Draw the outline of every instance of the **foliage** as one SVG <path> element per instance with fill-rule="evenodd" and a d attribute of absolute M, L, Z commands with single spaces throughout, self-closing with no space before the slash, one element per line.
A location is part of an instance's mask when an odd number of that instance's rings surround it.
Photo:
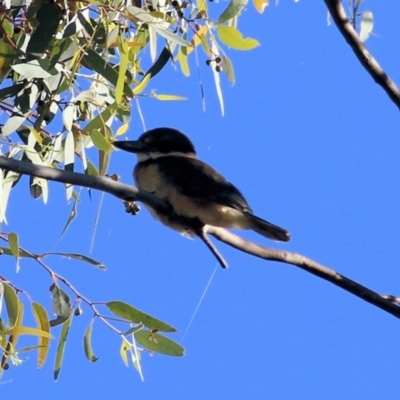
<path fill-rule="evenodd" d="M 182 100 L 182 96 L 174 94 L 161 94 L 148 89 L 150 80 L 172 63 L 179 64 L 183 75 L 190 76 L 189 60 L 200 47 L 204 53 L 207 64 L 214 78 L 222 112 L 224 108 L 219 73 L 225 73 L 231 83 L 235 81 L 233 66 L 224 49 L 250 50 L 259 45 L 255 39 L 244 37 L 237 27 L 239 17 L 248 0 L 232 0 L 217 19 L 210 18 L 212 10 L 205 0 L 199 0 L 195 3 L 176 0 L 126 3 L 120 0 L 57 1 L 30 1 L 8 0 L 0 3 L 0 107 L 5 117 L 0 136 L 4 157 L 29 161 L 35 164 L 68 170 L 82 169 L 87 175 L 106 175 L 113 138 L 126 133 L 131 117 L 132 100 L 147 98 L 151 101 Z M 57 347 L 54 374 L 56 380 L 61 368 L 65 346 L 73 319 L 81 314 L 81 304 L 85 303 L 93 312 L 93 317 L 84 335 L 84 351 L 89 361 L 93 362 L 97 360 L 91 345 L 91 336 L 94 319 L 100 320 L 122 338 L 121 357 L 128 365 L 128 354 L 141 375 L 140 350 L 145 350 L 173 356 L 182 356 L 184 351 L 180 345 L 157 332 L 176 332 L 175 328 L 123 302 L 113 301 L 103 304 L 108 311 L 108 315 L 99 312 L 99 305 L 85 298 L 71 283 L 51 269 L 44 261 L 50 255 L 63 256 L 88 263 L 100 269 L 105 269 L 104 264 L 83 255 L 71 253 L 57 253 L 35 254 L 21 248 L 17 233 L 0 232 L 0 239 L 8 243 L 8 247 L 1 247 L 1 255 L 15 257 L 18 271 L 20 258 L 31 258 L 48 272 L 51 280 L 52 310 L 56 317 L 50 320 L 45 306 L 32 300 L 29 295 L 4 277 L 0 276 L 0 306 L 5 305 L 0 315 L 0 348 L 3 354 L 0 366 L 0 372 L 22 362 L 18 355 L 24 351 L 37 350 L 39 369 L 43 366 L 47 358 L 52 328 L 62 324 Z M 0 170 L 0 222 L 6 222 L 6 212 L 10 191 L 21 181 L 18 173 Z M 30 194 L 47 202 L 49 188 L 46 180 L 31 177 L 29 183 Z M 79 195 L 71 185 L 66 185 L 67 199 L 74 203 L 63 233 L 75 218 Z M 23 326 L 23 304 L 21 294 L 29 304 L 37 324 L 36 328 Z M 26 348 L 17 348 L 17 338 L 22 335 L 37 336 L 37 344 Z M 261 13 L 268 0 L 254 0 L 254 6 Z M 90 160 L 98 154 L 98 165 Z M 72 293 L 74 301 L 69 300 Z"/>

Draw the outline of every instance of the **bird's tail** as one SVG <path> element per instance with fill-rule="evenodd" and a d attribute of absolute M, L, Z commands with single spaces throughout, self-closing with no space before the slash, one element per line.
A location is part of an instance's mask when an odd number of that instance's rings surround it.
<path fill-rule="evenodd" d="M 256 216 L 251 214 L 247 214 L 248 219 L 251 221 L 251 229 L 263 236 L 268 238 L 274 240 L 285 242 L 288 242 L 290 239 L 290 233 L 286 230 L 278 226 L 268 222 Z"/>

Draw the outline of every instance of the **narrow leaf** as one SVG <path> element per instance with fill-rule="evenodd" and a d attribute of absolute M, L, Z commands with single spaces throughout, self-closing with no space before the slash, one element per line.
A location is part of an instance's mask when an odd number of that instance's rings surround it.
<path fill-rule="evenodd" d="M 228 6 L 223 12 L 219 18 L 217 23 L 223 23 L 237 16 L 244 8 L 247 4 L 249 0 L 231 0 L 231 1 Z"/>
<path fill-rule="evenodd" d="M 187 100 L 187 98 L 181 96 L 175 95 L 170 95 L 160 94 L 156 94 L 158 95 L 153 95 L 153 97 L 159 100 L 166 101 L 174 101 L 183 100 Z"/>
<path fill-rule="evenodd" d="M 20 326 L 16 326 L 11 329 L 7 329 L 4 333 L 8 335 L 19 335 L 17 336 L 24 335 L 31 335 L 35 336 L 44 337 L 50 339 L 52 338 L 52 336 L 49 332 L 43 331 L 44 330 L 28 327 Z"/>
<path fill-rule="evenodd" d="M 125 84 L 125 76 L 127 68 L 128 62 L 128 57 L 129 49 L 126 41 L 122 35 L 118 37 L 120 56 L 120 61 L 118 73 L 118 78 L 116 86 L 115 97 L 115 103 L 120 104 L 122 100 L 124 84 Z"/>
<path fill-rule="evenodd" d="M 111 64 L 107 63 L 98 53 L 91 49 L 85 49 L 86 53 L 88 53 L 83 56 L 83 60 L 87 66 L 102 76 L 115 86 L 117 85 L 118 79 L 118 72 L 113 68 Z M 130 88 L 127 84 L 124 84 L 124 94 L 129 97 L 133 97 L 133 94 Z"/>
<path fill-rule="evenodd" d="M 59 375 L 63 360 L 66 342 L 71 324 L 72 322 L 72 314 L 71 314 L 64 324 L 61 331 L 57 348 L 56 359 L 55 364 L 54 375 L 54 379 L 57 380 Z"/>
<path fill-rule="evenodd" d="M 89 263 L 89 264 L 93 265 L 98 268 L 105 270 L 106 268 L 104 264 L 98 261 L 84 255 L 73 253 L 67 253 L 55 252 L 53 253 L 47 253 L 50 255 L 59 255 L 65 257 L 70 258 Z"/>
<path fill-rule="evenodd" d="M 101 133 L 98 129 L 93 129 L 90 134 L 92 140 L 94 145 L 100 150 L 105 151 L 111 151 L 113 148 L 111 144 Z"/>
<path fill-rule="evenodd" d="M 94 354 L 92 348 L 91 343 L 92 321 L 87 328 L 85 332 L 84 339 L 84 351 L 87 358 L 90 362 L 95 362 L 99 359 Z"/>
<path fill-rule="evenodd" d="M 8 244 L 9 242 L 10 249 L 16 260 L 16 267 L 18 273 L 19 267 L 19 244 L 18 235 L 15 233 L 10 233 L 8 236 Z"/>
<path fill-rule="evenodd" d="M 169 59 L 172 59 L 172 55 L 168 47 L 166 46 L 162 51 L 159 56 L 155 63 L 152 66 L 146 73 L 146 75 L 150 75 L 152 77 L 156 76 L 164 67 L 167 63 Z"/>
<path fill-rule="evenodd" d="M 146 75 L 141 81 L 132 91 L 134 95 L 140 94 L 146 87 L 151 77 L 151 75 Z"/>
<path fill-rule="evenodd" d="M 32 305 L 32 309 L 38 328 L 39 329 L 45 332 L 50 332 L 50 326 L 48 317 L 46 311 L 42 305 L 38 303 L 34 302 Z M 49 346 L 49 338 L 44 337 L 40 335 L 38 342 L 38 369 L 42 368 L 46 360 L 48 354 Z"/>
<path fill-rule="evenodd" d="M 136 323 L 141 323 L 145 326 L 151 329 L 167 332 L 176 332 L 177 330 L 168 324 L 153 317 L 141 311 L 126 303 L 119 301 L 114 301 L 106 303 L 106 305 L 112 313 L 131 322 Z"/>
<path fill-rule="evenodd" d="M 177 356 L 179 357 L 184 355 L 184 349 L 181 345 L 162 335 L 146 330 L 142 330 L 135 333 L 134 335 L 137 342 L 150 351 L 171 356 Z"/>
<path fill-rule="evenodd" d="M 8 319 L 8 327 L 13 328 L 18 322 L 21 311 L 18 297 L 15 291 L 12 287 L 7 284 L 3 282 L 4 296 L 7 311 Z"/>

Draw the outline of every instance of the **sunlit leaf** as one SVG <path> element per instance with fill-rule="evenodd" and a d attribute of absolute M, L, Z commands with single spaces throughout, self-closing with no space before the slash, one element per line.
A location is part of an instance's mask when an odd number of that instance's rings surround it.
<path fill-rule="evenodd" d="M 172 32 L 157 25 L 152 25 L 151 27 L 161 36 L 162 36 L 173 43 L 174 43 L 180 46 L 190 47 L 191 43 L 177 35 L 177 34 Z"/>
<path fill-rule="evenodd" d="M 157 95 L 153 95 L 153 97 L 159 100 L 166 101 L 172 101 L 187 100 L 187 98 L 181 96 L 175 95 L 155 94 Z"/>
<path fill-rule="evenodd" d="M 126 303 L 119 301 L 114 301 L 106 303 L 106 305 L 112 313 L 131 322 L 136 323 L 141 323 L 148 328 L 166 332 L 176 332 L 177 330 L 171 326 L 141 311 Z"/>
<path fill-rule="evenodd" d="M 44 330 L 28 327 L 20 326 L 16 326 L 14 327 L 6 330 L 4 333 L 8 335 L 31 335 L 40 337 L 44 337 L 50 339 L 52 338 L 52 336 L 49 332 L 43 331 Z"/>
<path fill-rule="evenodd" d="M 218 25 L 217 30 L 218 36 L 221 41 L 226 45 L 234 49 L 239 50 L 251 50 L 260 45 L 258 41 L 252 38 L 244 38 L 241 33 L 237 29 L 232 26 L 224 25 Z"/>
<path fill-rule="evenodd" d="M 69 317 L 65 322 L 63 325 L 60 335 L 57 348 L 55 365 L 54 374 L 54 379 L 57 380 L 59 375 L 63 360 L 66 342 L 71 324 L 72 322 L 72 312 Z"/>
<path fill-rule="evenodd" d="M 50 326 L 48 317 L 46 311 L 42 305 L 38 303 L 34 302 L 32 305 L 33 314 L 35 318 L 38 328 L 42 331 L 50 333 Z M 48 354 L 49 346 L 49 338 L 40 335 L 38 342 L 38 369 L 42 368 L 46 360 Z"/>
<path fill-rule="evenodd" d="M 117 85 L 119 75 L 117 71 L 98 54 L 98 53 L 91 49 L 86 49 L 86 54 L 82 57 L 87 66 L 102 76 L 115 86 Z M 125 82 L 124 87 L 124 94 L 129 97 L 133 97 L 133 94 L 129 86 Z"/>
<path fill-rule="evenodd" d="M 127 43 L 123 37 L 124 36 L 118 36 L 118 42 L 120 54 L 120 60 L 118 74 L 118 78 L 116 86 L 115 97 L 115 103 L 120 104 L 122 100 L 124 84 L 125 84 L 125 76 L 127 68 L 128 62 L 128 53 L 129 51 Z"/>
<path fill-rule="evenodd" d="M 31 78 L 46 79 L 58 74 L 58 72 L 55 68 L 51 68 L 48 60 L 42 59 L 44 60 L 32 60 L 28 62 L 14 65 L 11 68 L 19 74 L 27 78 Z"/>
<path fill-rule="evenodd" d="M 269 5 L 269 0 L 253 0 L 253 4 L 255 8 L 259 13 L 263 13 L 265 8 Z"/>
<path fill-rule="evenodd" d="M 101 134 L 99 130 L 95 129 L 93 129 L 90 134 L 92 140 L 94 145 L 100 150 L 105 151 L 110 151 L 112 150 L 112 146 L 110 142 Z"/>
<path fill-rule="evenodd" d="M 126 352 L 130 349 L 129 345 L 127 344 L 125 340 L 122 340 L 122 342 L 120 348 L 120 355 L 122 360 L 126 367 L 130 366 L 129 365 L 127 356 Z"/>
<path fill-rule="evenodd" d="M 184 348 L 180 345 L 172 340 L 162 335 L 146 330 L 141 330 L 134 334 L 136 340 L 144 347 L 149 350 L 153 352 L 159 353 L 171 356 L 184 356 Z"/>
<path fill-rule="evenodd" d="M 150 73 L 149 75 L 146 75 L 142 80 L 132 91 L 135 95 L 140 94 L 146 87 L 151 77 Z"/>
<path fill-rule="evenodd" d="M 370 11 L 364 11 L 362 15 L 362 19 L 360 25 L 360 32 L 359 36 L 361 41 L 363 42 L 367 40 L 372 32 L 374 23 L 373 18 L 373 13 Z"/>

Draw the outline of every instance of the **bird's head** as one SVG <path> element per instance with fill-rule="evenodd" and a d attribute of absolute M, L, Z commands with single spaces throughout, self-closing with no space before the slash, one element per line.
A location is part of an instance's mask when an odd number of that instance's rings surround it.
<path fill-rule="evenodd" d="M 112 144 L 116 147 L 126 151 L 136 153 L 139 161 L 144 161 L 150 158 L 154 158 L 172 155 L 179 156 L 183 156 L 195 158 L 196 154 L 195 147 L 188 137 L 178 130 L 171 128 L 164 127 L 162 128 L 155 128 L 144 133 L 135 141 L 116 141 Z"/>

